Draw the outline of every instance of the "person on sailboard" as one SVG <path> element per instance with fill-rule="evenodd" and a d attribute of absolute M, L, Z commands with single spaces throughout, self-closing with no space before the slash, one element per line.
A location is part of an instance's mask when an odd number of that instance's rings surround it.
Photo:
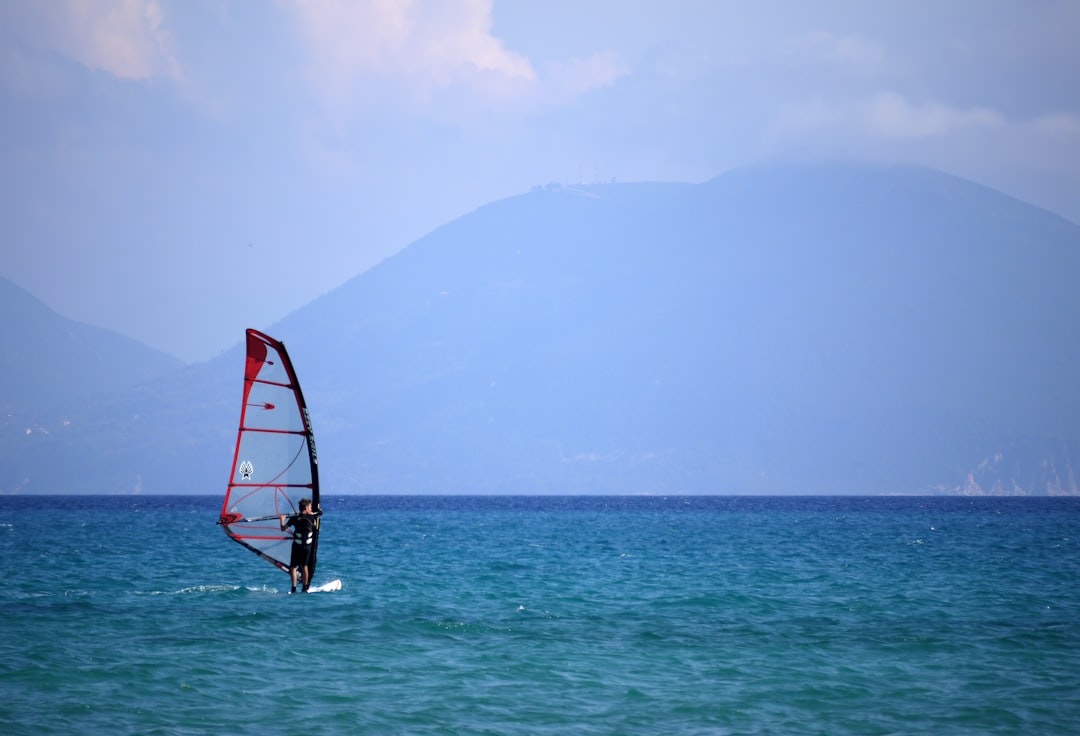
<path fill-rule="evenodd" d="M 310 569 L 309 564 L 311 557 L 316 528 L 316 514 L 312 511 L 312 499 L 304 498 L 299 501 L 300 513 L 288 517 L 282 513 L 280 517 L 280 527 L 283 532 L 289 527 L 293 527 L 293 541 L 290 561 L 291 593 L 296 593 L 298 574 L 302 580 L 302 591 L 307 592 L 310 587 Z"/>

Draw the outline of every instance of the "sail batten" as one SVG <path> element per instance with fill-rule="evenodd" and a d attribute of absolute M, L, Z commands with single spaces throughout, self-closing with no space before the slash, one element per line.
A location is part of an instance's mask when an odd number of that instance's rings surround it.
<path fill-rule="evenodd" d="M 299 500 L 306 495 L 311 498 L 314 512 L 320 512 L 317 457 L 310 418 L 292 363 L 282 342 L 250 328 L 247 332 L 247 350 L 239 427 L 229 482 L 219 521 L 230 538 L 281 569 L 288 572 L 292 545 L 292 530 L 280 531 L 279 525 L 267 523 L 282 514 L 289 516 L 299 513 Z M 314 575 L 319 526 L 317 518 L 310 574 Z"/>

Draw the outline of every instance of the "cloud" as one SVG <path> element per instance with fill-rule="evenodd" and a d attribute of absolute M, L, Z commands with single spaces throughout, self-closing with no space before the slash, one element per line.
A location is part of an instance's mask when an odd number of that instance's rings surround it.
<path fill-rule="evenodd" d="M 789 59 L 799 64 L 809 63 L 821 65 L 833 65 L 842 66 L 862 74 L 870 74 L 879 70 L 885 60 L 886 55 L 880 44 L 868 38 L 857 35 L 839 35 L 826 31 L 813 31 L 789 39 L 783 50 Z"/>
<path fill-rule="evenodd" d="M 527 56 L 513 51 L 494 35 L 493 0 L 283 0 L 282 5 L 295 20 L 305 57 L 309 91 L 327 124 L 339 133 L 370 116 L 369 110 L 423 117 L 462 127 L 484 127 L 502 116 L 525 116 L 545 106 L 563 105 L 595 89 L 610 85 L 627 71 L 613 53 L 600 51 L 584 57 L 545 63 L 542 75 Z"/>
<path fill-rule="evenodd" d="M 553 62 L 548 65 L 545 77 L 546 82 L 542 97 L 546 102 L 566 102 L 595 89 L 612 85 L 621 77 L 629 73 L 628 69 L 613 52 L 600 52 L 584 58 Z"/>
<path fill-rule="evenodd" d="M 108 2 L 93 0 L 51 0 L 45 2 L 5 8 L 5 21 L 14 22 L 25 42 L 52 50 L 95 70 L 100 70 L 121 79 L 142 80 L 162 76 L 176 78 L 181 77 L 181 68 L 171 50 L 172 43 L 160 5 L 156 0 L 115 0 Z"/>
<path fill-rule="evenodd" d="M 348 0 L 287 0 L 285 6 L 297 20 L 309 62 L 310 80 L 322 105 L 334 115 L 348 115 L 366 103 L 389 98 L 418 105 L 449 87 L 461 88 L 473 95 L 489 99 L 507 95 L 537 79 L 529 59 L 508 50 L 492 33 L 492 0 L 369 0 L 361 3 Z"/>
<path fill-rule="evenodd" d="M 964 129 L 999 127 L 1003 122 L 1002 117 L 995 111 L 986 107 L 958 108 L 938 103 L 913 104 L 897 93 L 881 93 L 855 107 L 855 119 L 858 126 L 871 135 L 883 138 L 917 138 L 942 137 Z"/>
<path fill-rule="evenodd" d="M 880 140 L 894 140 L 940 138 L 965 130 L 1000 127 L 1004 122 L 1002 116 L 994 110 L 984 107 L 958 108 L 935 102 L 916 104 L 896 92 L 880 92 L 865 98 L 831 103 L 819 99 L 786 107 L 781 111 L 774 132 L 783 134 L 817 132 L 851 135 Z"/>
<path fill-rule="evenodd" d="M 1080 136 L 1080 115 L 1061 113 L 1037 117 L 1031 124 L 1034 129 L 1044 134 L 1074 137 Z"/>

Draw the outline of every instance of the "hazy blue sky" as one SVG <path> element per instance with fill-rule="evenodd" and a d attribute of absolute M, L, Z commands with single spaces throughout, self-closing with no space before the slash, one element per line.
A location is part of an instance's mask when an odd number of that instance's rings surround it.
<path fill-rule="evenodd" d="M 937 0 L 794 2 L 687 0 L 0 0 L 0 272 L 66 316 L 118 330 L 189 361 L 202 360 L 239 341 L 246 326 L 263 327 L 378 262 L 436 226 L 488 202 L 549 182 L 662 180 L 703 181 L 737 165 L 781 157 L 839 156 L 925 164 L 986 184 L 1080 222 L 1080 1 Z"/>

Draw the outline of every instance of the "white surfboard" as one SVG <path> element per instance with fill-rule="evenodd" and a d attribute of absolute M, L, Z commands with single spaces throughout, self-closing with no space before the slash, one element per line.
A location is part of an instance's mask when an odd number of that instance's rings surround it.
<path fill-rule="evenodd" d="M 342 586 L 342 583 L 340 579 L 335 579 L 321 585 L 310 587 L 308 592 L 329 592 L 341 590 Z"/>

